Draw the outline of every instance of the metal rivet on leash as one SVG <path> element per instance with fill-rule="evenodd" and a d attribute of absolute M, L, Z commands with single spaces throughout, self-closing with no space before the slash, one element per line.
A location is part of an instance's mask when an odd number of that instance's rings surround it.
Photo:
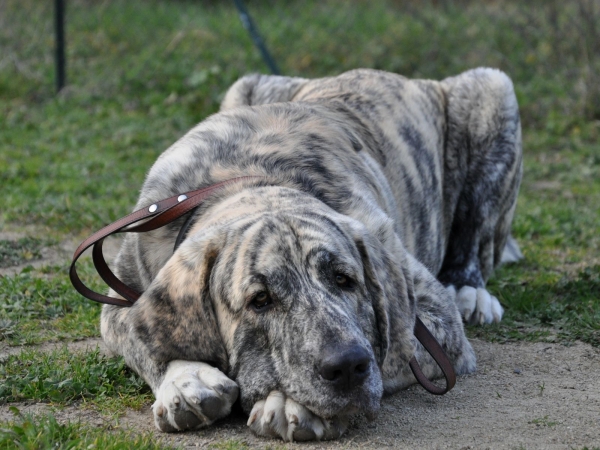
<path fill-rule="evenodd" d="M 182 202 L 182 201 L 187 199 L 188 197 L 184 194 L 182 194 L 177 198 L 178 202 Z"/>
<path fill-rule="evenodd" d="M 155 212 L 158 208 L 159 207 L 155 204 L 154 204 L 152 205 L 148 208 L 149 213 L 150 212 L 151 213 Z"/>

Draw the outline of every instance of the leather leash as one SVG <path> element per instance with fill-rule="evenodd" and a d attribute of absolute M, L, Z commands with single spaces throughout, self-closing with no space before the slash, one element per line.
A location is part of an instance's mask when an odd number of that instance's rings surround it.
<path fill-rule="evenodd" d="M 118 279 L 110 269 L 104 258 L 102 248 L 104 239 L 110 235 L 126 232 L 145 232 L 155 230 L 176 220 L 201 205 L 203 201 L 217 190 L 235 182 L 255 178 L 264 178 L 257 176 L 247 176 L 227 180 L 207 187 L 167 198 L 132 213 L 99 230 L 83 241 L 75 251 L 69 272 L 71 282 L 77 291 L 85 297 L 96 302 L 119 306 L 130 307 L 138 300 L 141 294 Z M 415 336 L 434 359 L 442 371 L 446 380 L 446 387 L 442 388 L 431 382 L 423 373 L 415 357 L 411 358 L 409 365 L 417 381 L 429 392 L 436 395 L 443 395 L 454 387 L 456 380 L 456 376 L 451 363 L 441 346 L 417 316 L 414 331 Z M 98 273 L 106 284 L 125 299 L 120 299 L 95 292 L 84 284 L 77 273 L 76 264 L 81 255 L 93 245 L 93 263 Z M 190 223 L 188 219 L 176 241 L 175 250 L 181 241 Z M 146 221 L 138 225 L 131 226 L 146 219 Z"/>
<path fill-rule="evenodd" d="M 414 355 L 408 363 L 416 379 L 422 387 L 432 394 L 437 395 L 443 395 L 452 389 L 456 382 L 456 375 L 449 359 L 443 349 L 417 315 L 415 324 L 414 333 L 418 340 L 433 358 L 442 371 L 446 382 L 445 388 L 441 388 L 429 380 L 423 373 L 417 361 Z"/>
<path fill-rule="evenodd" d="M 170 197 L 136 211 L 99 230 L 83 241 L 75 251 L 69 272 L 70 280 L 77 291 L 85 297 L 96 302 L 120 306 L 131 306 L 142 295 L 119 280 L 109 268 L 103 256 L 102 247 L 104 239 L 111 235 L 123 232 L 145 232 L 157 229 L 174 221 L 197 207 L 216 190 L 237 181 L 263 177 L 248 176 L 231 179 L 215 184 L 205 188 Z M 76 263 L 86 249 L 93 245 L 93 262 L 98 273 L 107 285 L 124 298 L 125 300 L 107 296 L 96 292 L 88 288 L 81 280 L 76 271 Z M 145 219 L 150 219 L 139 225 L 130 227 L 134 224 Z"/>

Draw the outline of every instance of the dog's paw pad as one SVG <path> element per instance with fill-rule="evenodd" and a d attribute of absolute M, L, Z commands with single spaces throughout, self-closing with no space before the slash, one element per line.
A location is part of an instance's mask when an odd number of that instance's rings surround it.
<path fill-rule="evenodd" d="M 331 420 L 325 420 L 315 415 L 306 408 L 278 391 L 272 391 L 267 398 L 256 403 L 251 411 L 248 423 L 253 432 L 260 436 L 277 437 L 281 438 L 285 441 L 302 441 L 335 439 L 341 436 L 347 427 L 347 421 L 343 418 L 335 418 Z"/>
<path fill-rule="evenodd" d="M 217 369 L 205 363 L 182 361 L 171 361 L 164 379 L 156 394 L 156 400 L 152 407 L 153 411 L 155 424 L 160 431 L 169 432 L 199 428 L 207 426 L 216 420 L 229 414 L 232 405 L 237 398 L 239 390 L 237 384 L 228 378 Z"/>
<path fill-rule="evenodd" d="M 487 290 L 483 288 L 476 288 L 469 286 L 463 286 L 456 295 L 456 301 L 460 314 L 467 323 L 480 325 L 500 322 L 504 311 L 497 298 L 489 294 Z"/>

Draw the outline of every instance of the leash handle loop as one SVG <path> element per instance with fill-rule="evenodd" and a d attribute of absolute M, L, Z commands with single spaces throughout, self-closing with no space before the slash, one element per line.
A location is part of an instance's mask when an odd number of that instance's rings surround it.
<path fill-rule="evenodd" d="M 418 340 L 432 357 L 441 369 L 446 381 L 446 387 L 444 388 L 438 386 L 429 380 L 423 373 L 414 355 L 409 363 L 412 372 L 419 383 L 424 388 L 433 395 L 443 395 L 452 389 L 456 382 L 456 375 L 448 357 L 439 343 L 419 318 L 418 316 L 416 319 L 414 333 Z"/>

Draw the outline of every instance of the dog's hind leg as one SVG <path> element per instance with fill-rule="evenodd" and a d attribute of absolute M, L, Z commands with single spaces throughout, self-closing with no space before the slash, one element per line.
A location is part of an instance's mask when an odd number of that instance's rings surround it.
<path fill-rule="evenodd" d="M 458 307 L 465 320 L 474 323 L 487 323 L 500 321 L 503 311 L 498 301 L 485 290 L 485 285 L 495 266 L 501 262 L 505 246 L 510 236 L 510 229 L 522 173 L 522 156 L 520 122 L 517 103 L 512 84 L 509 78 L 501 72 L 493 69 L 476 69 L 455 77 L 446 79 L 442 83 L 447 95 L 448 127 L 446 145 L 444 183 L 445 209 L 444 213 L 446 222 L 450 228 L 446 253 L 438 279 L 456 293 Z"/>

